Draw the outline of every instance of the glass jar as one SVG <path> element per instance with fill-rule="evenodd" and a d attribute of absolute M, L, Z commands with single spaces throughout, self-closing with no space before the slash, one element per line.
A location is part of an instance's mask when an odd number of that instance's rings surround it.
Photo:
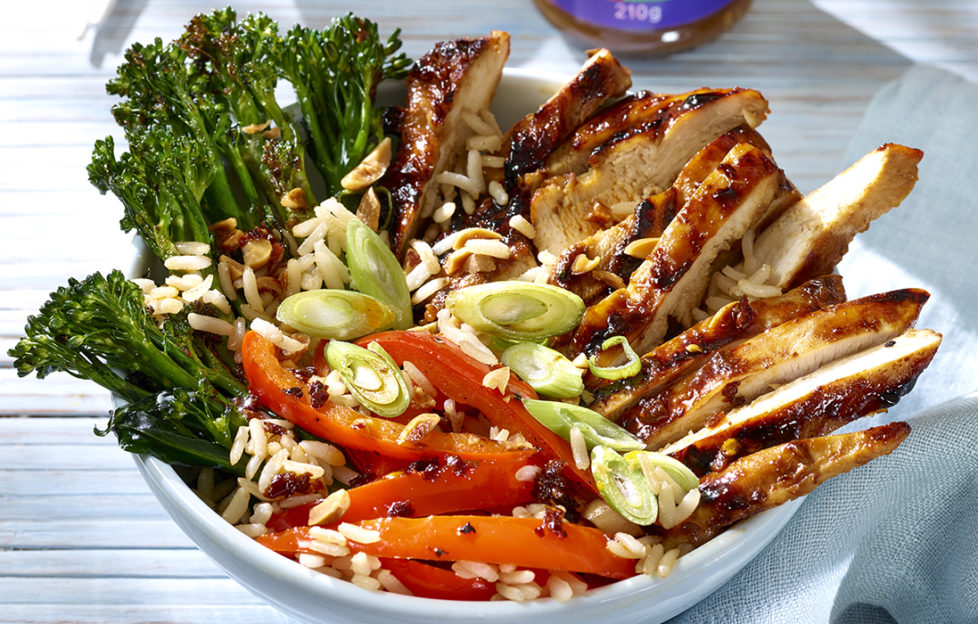
<path fill-rule="evenodd" d="M 548 21 L 570 37 L 590 47 L 605 47 L 617 53 L 668 53 L 691 47 L 712 39 L 728 29 L 744 15 L 752 0 L 533 0 L 536 6 Z"/>

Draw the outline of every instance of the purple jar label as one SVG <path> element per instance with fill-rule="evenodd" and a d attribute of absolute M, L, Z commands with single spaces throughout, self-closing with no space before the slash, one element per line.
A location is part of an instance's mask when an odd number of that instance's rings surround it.
<path fill-rule="evenodd" d="M 621 30 L 639 31 L 654 29 L 666 29 L 680 26 L 694 22 L 717 12 L 731 4 L 734 0 L 547 0 L 552 4 L 580 20 L 594 25 Z"/>

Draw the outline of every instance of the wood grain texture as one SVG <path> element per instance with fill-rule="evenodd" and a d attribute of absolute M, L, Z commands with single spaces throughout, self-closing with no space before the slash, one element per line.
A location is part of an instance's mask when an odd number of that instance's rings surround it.
<path fill-rule="evenodd" d="M 91 384 L 60 374 L 43 381 L 18 379 L 6 351 L 15 343 L 27 318 L 66 278 L 129 265 L 130 237 L 116 228 L 122 210 L 113 198 L 100 196 L 87 182 L 85 169 L 94 139 L 116 132 L 108 110 L 114 101 L 103 91 L 123 48 L 133 41 L 174 37 L 191 15 L 211 6 L 199 0 L 120 2 L 103 27 L 80 38 L 88 3 L 11 3 L 0 28 L 0 182 L 0 621 L 17 623 L 102 622 L 270 623 L 291 621 L 224 576 L 171 522 L 143 482 L 129 457 L 111 440 L 91 434 L 112 406 L 108 394 Z M 779 163 L 803 191 L 811 190 L 835 174 L 849 138 L 873 94 L 915 61 L 936 64 L 978 80 L 978 5 L 970 0 L 814 0 L 757 0 L 745 20 L 717 41 L 671 57 L 627 59 L 636 87 L 664 91 L 740 85 L 760 89 L 771 102 L 772 114 L 762 129 Z M 524 0 L 442 2 L 377 0 L 356 7 L 362 14 L 378 21 L 384 33 L 400 26 L 408 55 L 418 57 L 436 40 L 503 29 L 513 33 L 511 65 L 565 73 L 575 70 L 584 59 L 583 50 L 558 35 Z M 262 9 L 288 26 L 297 21 L 320 27 L 353 5 L 331 0 L 251 0 L 234 3 L 240 13 Z"/>

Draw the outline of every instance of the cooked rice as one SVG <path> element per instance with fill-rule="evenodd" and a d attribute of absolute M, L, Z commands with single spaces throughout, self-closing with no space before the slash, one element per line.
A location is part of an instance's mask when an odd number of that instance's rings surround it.
<path fill-rule="evenodd" d="M 502 184 L 497 181 L 491 181 L 488 186 L 488 191 L 490 195 L 498 205 L 503 206 L 507 205 L 509 202 L 509 197 Z"/>
<path fill-rule="evenodd" d="M 164 262 L 164 266 L 170 271 L 201 271 L 211 266 L 212 262 L 211 258 L 206 256 L 192 255 L 177 255 L 167 258 Z"/>
<path fill-rule="evenodd" d="M 385 569 L 381 569 L 377 571 L 376 578 L 384 589 L 389 592 L 405 595 L 413 595 L 411 591 L 391 572 Z"/>
<path fill-rule="evenodd" d="M 379 531 L 364 528 L 354 524 L 343 522 L 338 527 L 338 531 L 344 535 L 348 540 L 362 544 L 369 544 L 379 542 L 381 538 Z"/>
<path fill-rule="evenodd" d="M 428 281 L 432 274 L 425 263 L 420 263 L 412 268 L 410 272 L 406 275 L 406 281 L 408 290 L 413 292 L 418 289 Z"/>
<path fill-rule="evenodd" d="M 445 277 L 439 277 L 426 282 L 415 291 L 411 301 L 414 306 L 425 301 L 444 288 L 449 282 L 449 278 Z"/>
<path fill-rule="evenodd" d="M 250 501 L 250 493 L 244 489 L 239 487 L 232 495 L 230 500 L 221 515 L 224 520 L 231 524 L 237 524 L 248 510 L 248 505 Z"/>
<path fill-rule="evenodd" d="M 569 440 L 575 465 L 578 469 L 583 470 L 588 469 L 590 465 L 590 460 L 585 440 L 582 432 L 577 425 L 571 427 L 569 435 Z"/>
<path fill-rule="evenodd" d="M 299 341 L 284 334 L 280 329 L 270 322 L 260 318 L 255 318 L 251 324 L 251 329 L 255 331 L 281 349 L 286 353 L 293 353 L 302 350 L 307 345 Z"/>
<path fill-rule="evenodd" d="M 345 284 L 351 281 L 349 270 L 328 246 L 321 240 L 315 243 L 313 247 L 314 258 L 318 270 L 327 288 L 343 290 Z"/>
<path fill-rule="evenodd" d="M 453 563 L 451 568 L 459 578 L 469 579 L 480 578 L 490 582 L 496 582 L 499 578 L 499 570 L 495 565 L 487 563 L 472 561 L 460 560 Z"/>
<path fill-rule="evenodd" d="M 536 232 L 535 228 L 531 222 L 521 215 L 515 215 L 510 218 L 508 225 L 518 231 L 529 239 L 534 239 Z"/>
<path fill-rule="evenodd" d="M 479 254 L 501 259 L 508 259 L 512 253 L 509 247 L 503 242 L 499 240 L 475 239 L 471 239 L 466 241 L 463 248 L 474 254 Z"/>
<path fill-rule="evenodd" d="M 225 336 L 230 336 L 234 333 L 235 328 L 231 323 L 219 318 L 199 314 L 191 312 L 187 318 L 189 325 L 195 330 Z"/>
<path fill-rule="evenodd" d="M 523 482 L 533 481 L 540 472 L 540 467 L 533 465 L 525 465 L 518 469 L 515 474 L 515 480 Z"/>

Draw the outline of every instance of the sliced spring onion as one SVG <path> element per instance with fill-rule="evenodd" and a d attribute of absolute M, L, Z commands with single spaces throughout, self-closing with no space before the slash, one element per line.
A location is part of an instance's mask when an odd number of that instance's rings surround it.
<path fill-rule="evenodd" d="M 580 369 L 576 368 L 567 358 L 557 351 L 536 343 L 525 342 L 512 345 L 501 354 L 501 362 L 526 382 L 537 392 L 542 395 L 557 398 L 569 398 L 578 396 L 585 390 Z"/>
<path fill-rule="evenodd" d="M 395 318 L 394 312 L 389 305 L 370 296 L 352 291 L 325 289 L 297 293 L 286 298 L 277 309 L 276 316 L 280 321 L 311 336 L 326 339 L 355 339 L 390 327 Z"/>
<path fill-rule="evenodd" d="M 643 450 L 630 451 L 624 456 L 625 460 L 635 467 L 648 466 L 648 470 L 659 467 L 675 481 L 684 491 L 688 491 L 699 486 L 699 479 L 686 465 L 672 457 L 661 453 Z"/>
<path fill-rule="evenodd" d="M 542 424 L 566 440 L 570 440 L 570 429 L 575 426 L 580 430 L 589 449 L 599 446 L 605 446 L 618 451 L 626 451 L 644 449 L 645 444 L 629 432 L 603 416 L 587 408 L 560 402 L 529 399 L 524 399 L 523 403 L 529 413 Z"/>
<path fill-rule="evenodd" d="M 389 418 L 398 416 L 406 410 L 410 402 L 408 391 L 399 367 L 380 345 L 372 342 L 366 349 L 350 343 L 332 339 L 327 346 L 325 353 L 330 367 L 339 372 L 348 390 L 362 405 L 379 416 Z"/>
<path fill-rule="evenodd" d="M 591 468 L 598 490 L 605 502 L 628 520 L 643 526 L 653 524 L 658 514 L 658 503 L 640 467 L 633 465 L 615 451 L 605 446 L 596 446 L 590 452 Z"/>
<path fill-rule="evenodd" d="M 567 332 L 578 325 L 585 309 L 584 302 L 577 295 L 555 286 L 516 281 L 503 281 L 472 286 L 452 292 L 446 299 L 446 306 L 455 316 L 478 330 L 510 340 L 533 341 Z"/>
<path fill-rule="evenodd" d="M 410 295 L 404 273 L 394 254 L 378 235 L 358 219 L 354 218 L 349 221 L 346 234 L 347 240 L 346 260 L 356 289 L 389 305 L 395 314 L 394 329 L 409 329 L 413 324 Z"/>
<path fill-rule="evenodd" d="M 602 352 L 620 344 L 627 359 L 625 363 L 617 366 L 603 367 L 597 364 L 598 353 L 588 359 L 589 370 L 597 377 L 610 380 L 616 380 L 634 376 L 641 371 L 641 359 L 631 347 L 626 337 L 622 336 L 614 336 L 604 341 L 601 346 Z"/>

